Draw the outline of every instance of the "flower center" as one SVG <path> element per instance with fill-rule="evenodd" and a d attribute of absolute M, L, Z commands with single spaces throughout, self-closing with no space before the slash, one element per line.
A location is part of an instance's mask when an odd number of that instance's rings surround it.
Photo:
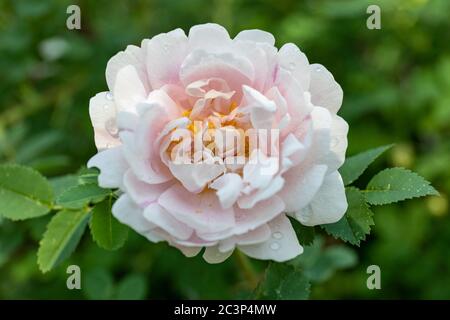
<path fill-rule="evenodd" d="M 171 161 L 180 160 L 180 156 L 185 160 L 196 162 L 207 160 L 222 161 L 229 157 L 239 157 L 248 158 L 249 154 L 249 148 L 248 146 L 249 138 L 245 130 L 246 122 L 242 120 L 242 114 L 237 112 L 237 102 L 232 102 L 229 108 L 230 112 L 226 115 L 216 111 L 211 112 L 202 119 L 192 119 L 192 110 L 187 110 L 183 112 L 182 117 L 189 119 L 189 124 L 184 128 L 177 128 L 172 130 L 171 138 L 171 142 L 166 151 Z"/>

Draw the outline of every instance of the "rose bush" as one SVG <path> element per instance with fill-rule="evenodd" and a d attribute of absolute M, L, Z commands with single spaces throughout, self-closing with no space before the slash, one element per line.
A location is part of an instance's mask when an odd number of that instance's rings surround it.
<path fill-rule="evenodd" d="M 91 99 L 89 108 L 99 152 L 89 161 L 88 166 L 100 168 L 98 180 L 100 187 L 120 189 L 120 196 L 111 210 L 116 218 L 153 242 L 166 241 L 188 256 L 194 256 L 206 247 L 203 256 L 209 263 L 219 263 L 228 258 L 236 247 L 251 258 L 285 261 L 294 258 L 303 251 L 287 215 L 307 226 L 334 223 L 348 210 L 343 181 L 337 170 L 344 162 L 347 145 L 348 124 L 336 114 L 342 103 L 343 91 L 330 72 L 320 64 L 311 64 L 295 44 L 285 44 L 278 51 L 272 34 L 258 30 L 245 30 L 232 39 L 224 28 L 215 24 L 192 26 L 187 37 L 181 28 L 144 40 L 140 47 L 130 46 L 109 60 L 106 70 L 106 79 L 110 92 L 101 92 Z M 271 140 L 269 148 L 263 144 L 250 148 L 243 147 L 249 138 L 242 131 L 264 129 L 277 133 L 276 144 Z M 225 132 L 234 134 L 237 140 L 205 139 Z M 202 147 L 199 154 L 191 151 L 199 136 Z M 268 162 L 275 164 L 269 171 L 264 164 Z"/>

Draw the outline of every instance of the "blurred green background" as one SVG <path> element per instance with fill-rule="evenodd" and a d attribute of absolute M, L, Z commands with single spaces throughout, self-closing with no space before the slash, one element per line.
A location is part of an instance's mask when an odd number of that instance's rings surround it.
<path fill-rule="evenodd" d="M 88 112 L 88 100 L 97 92 L 106 90 L 105 67 L 109 58 L 129 44 L 139 44 L 142 39 L 180 27 L 187 31 L 193 25 L 206 22 L 216 22 L 225 26 L 233 37 L 242 29 L 260 28 L 275 34 L 278 47 L 287 42 L 294 42 L 305 52 L 311 63 L 320 62 L 331 71 L 344 90 L 344 103 L 340 113 L 350 124 L 348 155 L 384 144 L 396 143 L 395 147 L 372 167 L 362 180 L 362 186 L 373 173 L 387 166 L 401 166 L 415 170 L 433 183 L 442 195 L 374 209 L 376 224 L 366 242 L 357 249 L 325 237 L 318 239 L 299 260 L 313 281 L 311 298 L 450 299 L 450 229 L 448 203 L 450 188 L 450 24 L 450 0 L 409 0 L 387 1 L 341 0 L 211 1 L 189 0 L 116 1 L 0 0 L 0 162 L 16 162 L 32 166 L 50 177 L 75 172 L 96 152 Z M 152 244 L 132 232 L 125 247 L 115 252 L 108 252 L 96 247 L 87 231 L 74 255 L 58 268 L 44 275 L 37 268 L 35 253 L 49 216 L 20 223 L 0 220 L 0 299 L 55 298 L 59 299 L 160 298 L 246 298 L 251 289 L 243 276 L 241 266 L 234 257 L 220 265 L 208 265 L 200 258 L 188 259 L 165 244 Z M 71 264 L 80 265 L 82 272 L 82 291 L 66 289 L 66 267 Z M 381 30 L 366 29 L 367 8 L 370 3 L 381 6 Z M 368 290 L 366 268 L 373 264 L 381 266 L 382 290 Z M 66 9 L 72 3 L 81 7 L 81 30 L 68 30 Z M 252 261 L 256 272 L 263 270 L 264 262 Z"/>

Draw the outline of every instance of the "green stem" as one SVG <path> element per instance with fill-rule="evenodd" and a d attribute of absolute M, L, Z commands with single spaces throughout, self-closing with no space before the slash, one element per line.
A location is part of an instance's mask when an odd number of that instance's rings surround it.
<path fill-rule="evenodd" d="M 235 254 L 236 260 L 239 268 L 242 273 L 248 284 L 249 288 L 253 289 L 257 286 L 258 282 L 258 278 L 249 259 L 243 253 L 236 249 Z"/>

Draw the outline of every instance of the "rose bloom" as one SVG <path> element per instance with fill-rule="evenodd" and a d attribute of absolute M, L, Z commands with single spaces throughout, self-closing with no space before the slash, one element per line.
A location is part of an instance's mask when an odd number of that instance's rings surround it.
<path fill-rule="evenodd" d="M 100 168 L 98 180 L 100 187 L 120 189 L 120 196 L 113 206 L 112 213 L 119 220 L 153 242 L 165 241 L 188 256 L 195 256 L 204 248 L 203 258 L 210 263 L 219 263 L 228 258 L 236 248 L 252 258 L 287 261 L 302 253 L 303 249 L 299 243 L 288 216 L 307 226 L 338 222 L 348 208 L 342 179 L 337 170 L 344 162 L 347 145 L 348 124 L 336 114 L 342 103 L 343 91 L 326 67 L 311 63 L 295 44 L 287 43 L 277 50 L 272 34 L 258 30 L 241 31 L 233 40 L 224 28 L 216 24 L 205 24 L 192 27 L 187 36 L 181 28 L 143 40 L 140 47 L 131 45 L 110 59 L 106 68 L 106 79 L 110 92 L 100 92 L 91 99 L 89 108 L 99 152 L 89 161 L 88 166 Z M 251 148 L 242 147 L 249 139 L 243 132 L 262 129 L 277 133 L 269 147 L 263 143 Z M 232 132 L 237 139 L 211 139 L 215 133 Z M 192 151 L 197 137 L 204 148 Z"/>

